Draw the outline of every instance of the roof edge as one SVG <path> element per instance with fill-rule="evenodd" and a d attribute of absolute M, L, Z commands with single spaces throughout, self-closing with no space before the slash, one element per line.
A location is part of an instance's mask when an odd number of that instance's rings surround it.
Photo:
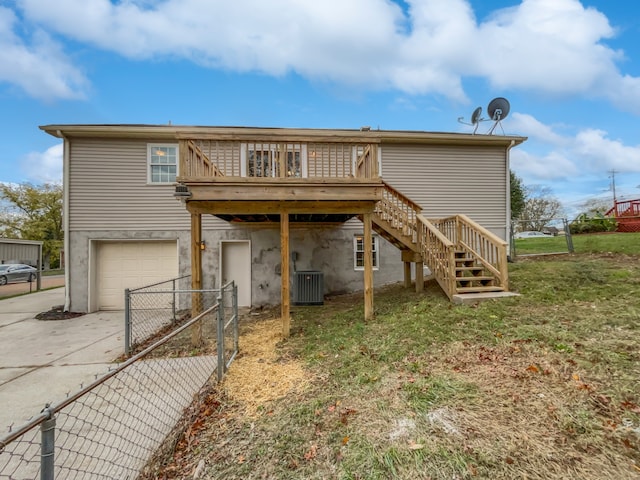
<path fill-rule="evenodd" d="M 373 142 L 378 143 L 448 143 L 516 145 L 526 141 L 527 137 L 518 136 L 490 135 L 450 132 L 437 132 L 402 130 L 339 129 L 294 128 L 272 127 L 205 126 L 153 125 L 149 124 L 53 124 L 38 127 L 43 131 L 57 138 L 73 137 L 130 138 L 187 139 L 187 138 L 204 139 L 222 138 L 232 140 L 266 138 L 315 139 L 320 140 Z"/>

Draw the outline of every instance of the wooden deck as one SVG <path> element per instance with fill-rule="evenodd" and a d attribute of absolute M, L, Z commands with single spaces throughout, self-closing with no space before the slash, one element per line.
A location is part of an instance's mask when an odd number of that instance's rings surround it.
<path fill-rule="evenodd" d="M 503 292 L 508 290 L 506 243 L 464 215 L 458 215 L 443 219 L 428 219 L 422 216 L 420 206 L 383 181 L 379 174 L 378 144 L 371 141 L 360 141 L 356 138 L 301 138 L 289 139 L 260 137 L 217 140 L 180 139 L 180 163 L 175 196 L 183 201 L 192 219 L 192 280 L 194 289 L 201 289 L 202 265 L 199 245 L 202 237 L 201 216 L 207 213 L 231 222 L 271 222 L 280 224 L 281 250 L 281 299 L 284 336 L 288 336 L 290 319 L 289 264 L 289 231 L 291 223 L 300 222 L 340 223 L 356 216 L 362 221 L 364 233 L 364 287 L 365 321 L 373 316 L 373 288 L 372 235 L 375 231 L 402 251 L 406 287 L 411 285 L 411 262 L 416 264 L 415 290 L 420 291 L 424 287 L 423 265 L 427 265 L 450 300 L 455 295 L 485 292 Z"/>

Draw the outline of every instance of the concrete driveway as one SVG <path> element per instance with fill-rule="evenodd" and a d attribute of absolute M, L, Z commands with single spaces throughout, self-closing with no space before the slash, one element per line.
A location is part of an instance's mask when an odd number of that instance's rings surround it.
<path fill-rule="evenodd" d="M 93 313 L 71 319 L 43 321 L 35 319 L 36 315 L 64 302 L 64 287 L 0 300 L 0 437 L 7 433 L 9 426 L 18 427 L 40 412 L 46 403 L 58 403 L 70 393 L 75 392 L 95 379 L 96 375 L 105 373 L 110 363 L 124 353 L 124 316 L 122 311 Z"/>
<path fill-rule="evenodd" d="M 0 286 L 0 298 L 12 296 L 26 293 L 35 292 L 37 288 L 36 282 L 19 282 L 17 283 L 10 283 Z M 65 285 L 65 280 L 64 275 L 57 275 L 55 276 L 43 276 L 41 279 L 41 288 L 46 289 L 63 286 Z"/>

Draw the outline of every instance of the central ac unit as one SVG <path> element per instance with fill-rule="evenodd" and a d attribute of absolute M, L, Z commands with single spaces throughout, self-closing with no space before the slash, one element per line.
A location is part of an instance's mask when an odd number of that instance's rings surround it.
<path fill-rule="evenodd" d="M 296 271 L 294 274 L 293 297 L 293 304 L 298 305 L 322 305 L 324 300 L 323 273 L 318 271 Z"/>

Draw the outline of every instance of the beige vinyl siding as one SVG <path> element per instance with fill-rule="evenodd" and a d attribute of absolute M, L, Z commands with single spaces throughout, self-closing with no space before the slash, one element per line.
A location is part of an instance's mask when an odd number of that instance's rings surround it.
<path fill-rule="evenodd" d="M 507 215 L 507 170 L 506 151 L 504 147 L 479 147 L 455 145 L 449 146 L 425 145 L 382 145 L 382 175 L 385 181 L 421 206 L 426 217 L 439 218 L 457 214 L 464 214 L 504 238 Z"/>
<path fill-rule="evenodd" d="M 153 138 L 148 141 L 72 139 L 70 149 L 69 214 L 71 231 L 90 230 L 155 230 L 159 229 L 184 230 L 190 228 L 190 215 L 183 204 L 173 197 L 174 185 L 152 185 L 147 183 L 147 143 L 153 143 Z M 228 224 L 211 216 L 203 216 L 203 228 L 228 228 Z"/>

